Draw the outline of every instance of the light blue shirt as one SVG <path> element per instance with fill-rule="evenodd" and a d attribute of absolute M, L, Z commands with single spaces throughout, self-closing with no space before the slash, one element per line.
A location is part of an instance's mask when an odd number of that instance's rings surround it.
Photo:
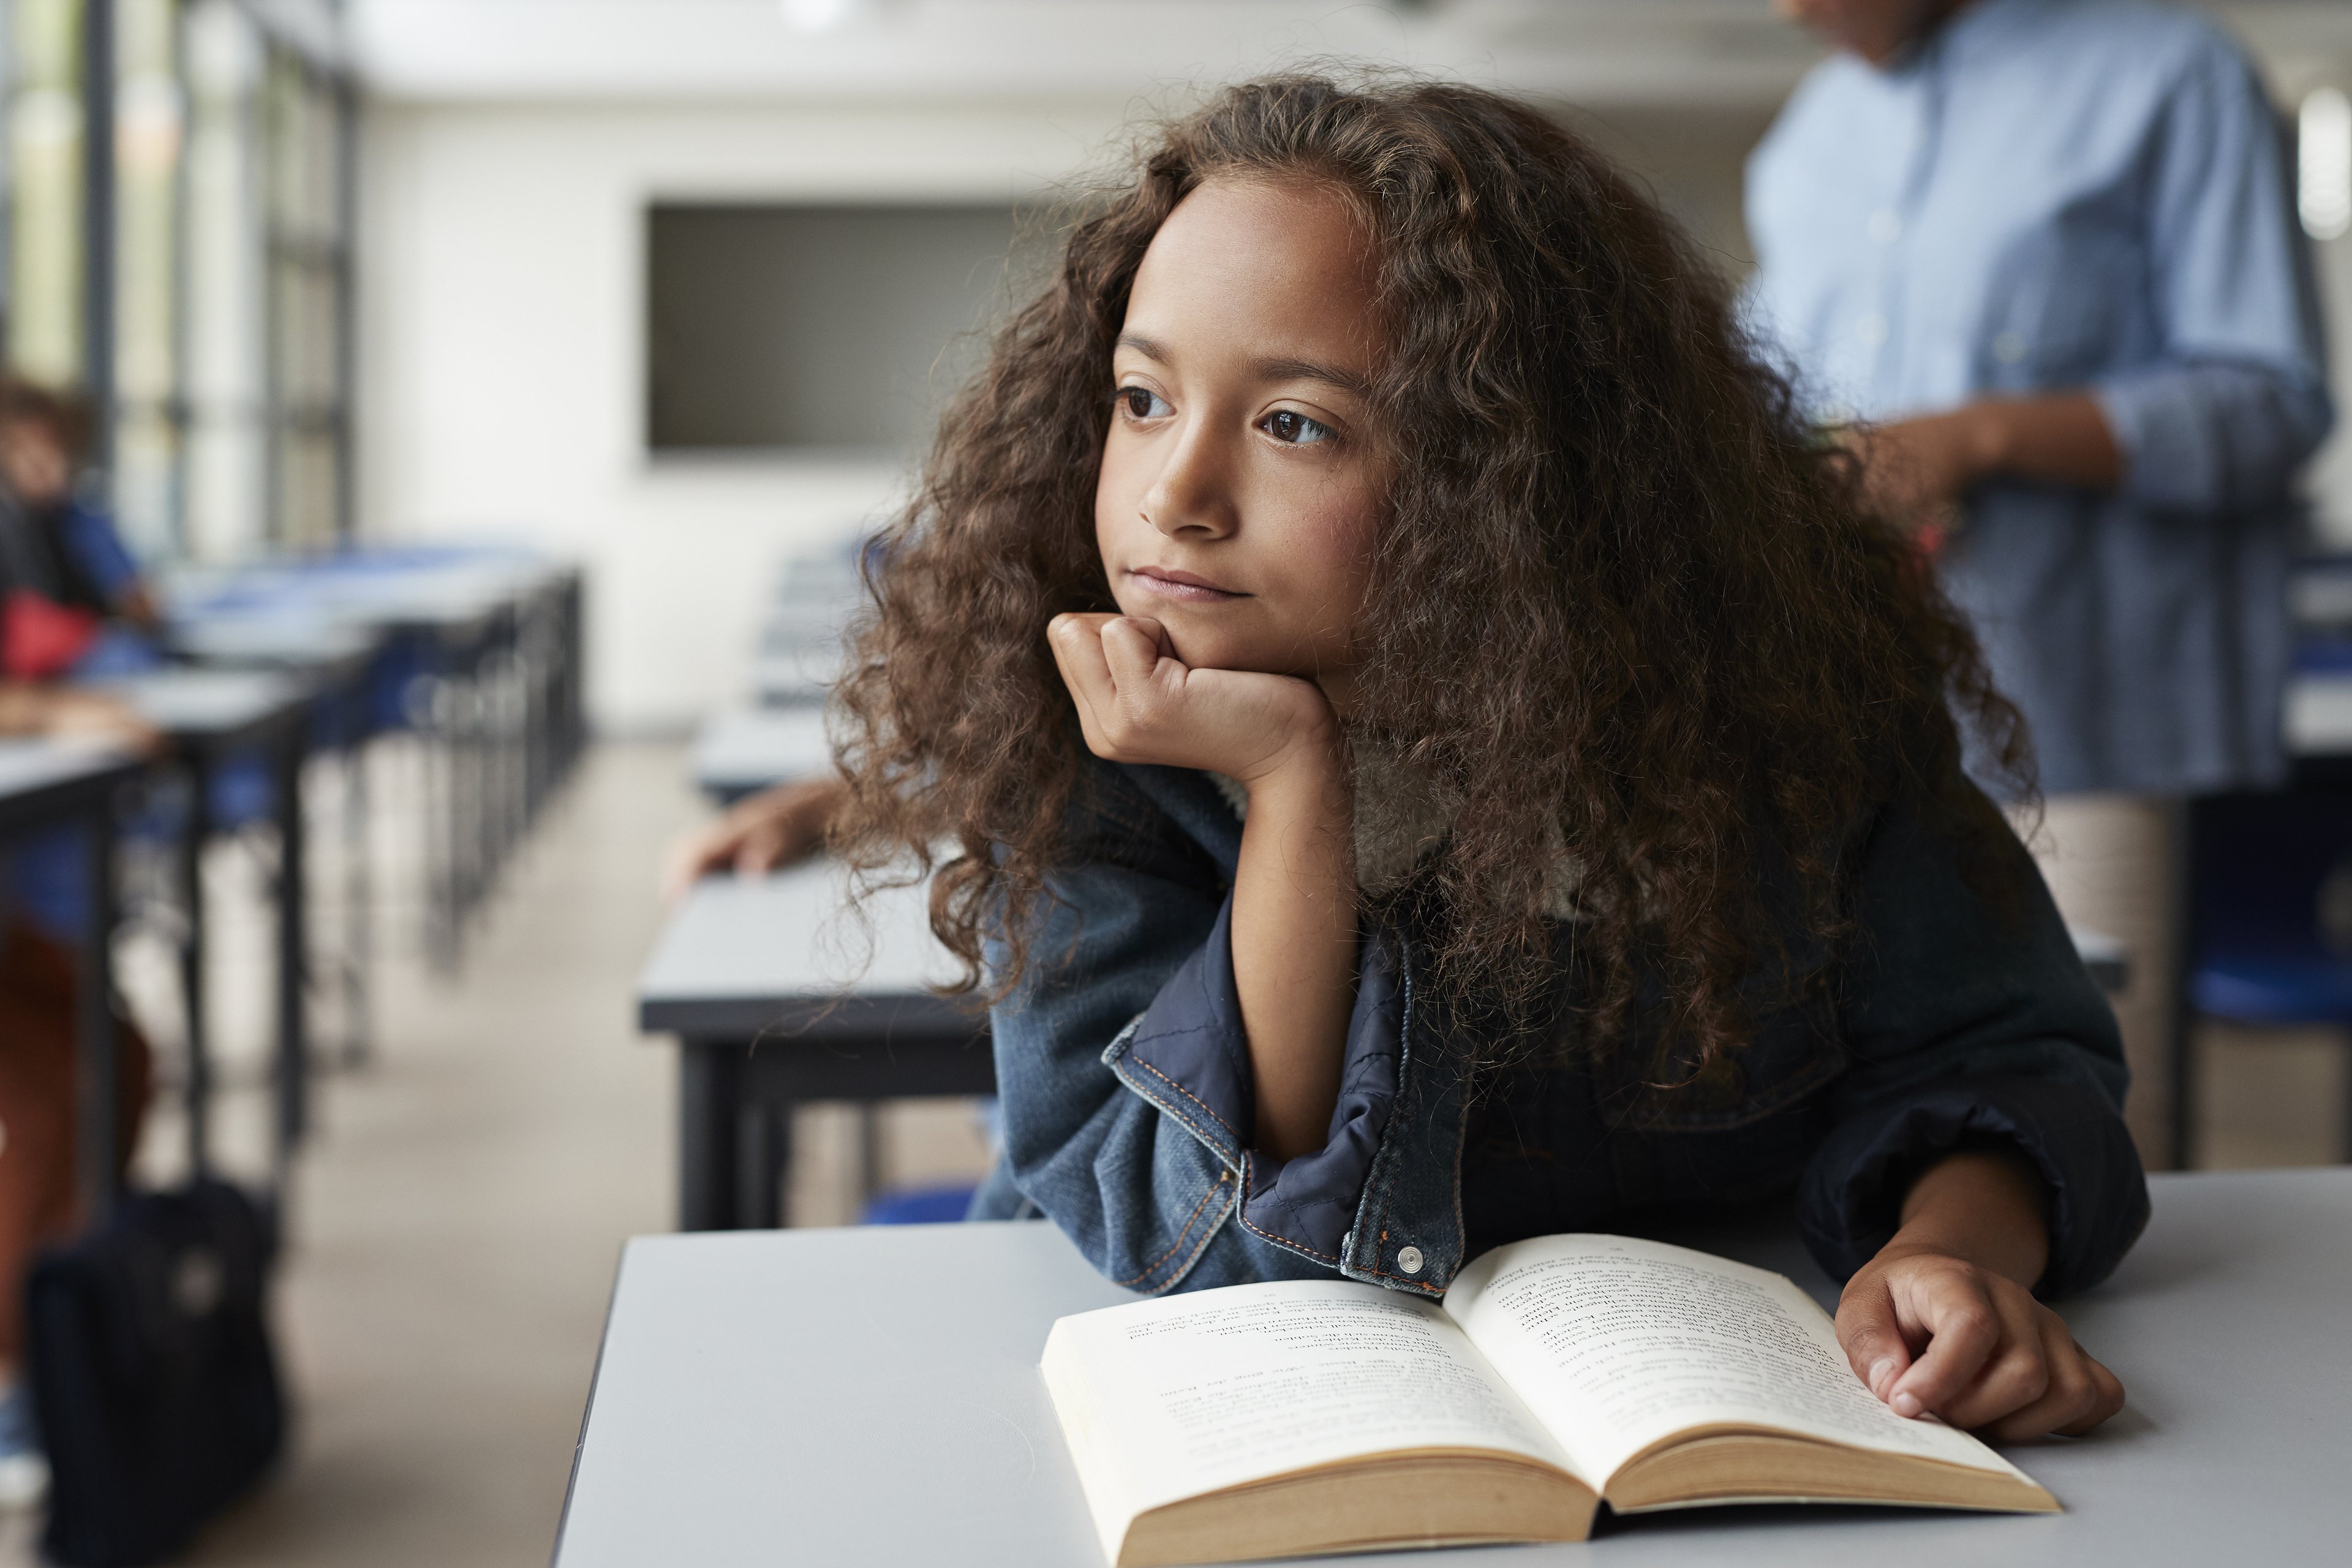
<path fill-rule="evenodd" d="M 1946 586 L 1975 619 L 2000 684 L 2032 722 L 2045 790 L 2176 794 L 2273 783 L 2284 773 L 2280 700 L 2290 648 L 2284 582 L 2296 520 L 2294 478 L 2332 424 L 2316 309 L 2287 189 L 2280 123 L 2242 54 L 2205 19 L 2139 0 L 1977 0 L 1885 70 L 1841 55 L 1811 72 L 1748 163 L 1747 215 L 1760 266 L 1748 298 L 1750 324 L 1821 416 L 1883 420 L 1948 409 L 1979 395 L 2085 388 L 2100 402 L 2126 460 L 2116 494 L 2004 481 L 1979 486 L 1946 562 Z"/>

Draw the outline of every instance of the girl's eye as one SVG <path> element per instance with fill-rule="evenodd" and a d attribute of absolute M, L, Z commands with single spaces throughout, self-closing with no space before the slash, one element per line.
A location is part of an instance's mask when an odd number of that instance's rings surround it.
<path fill-rule="evenodd" d="M 1330 426 L 1293 410 L 1277 410 L 1261 422 L 1261 427 L 1279 442 L 1301 446 L 1316 444 L 1330 439 L 1335 434 Z"/>
<path fill-rule="evenodd" d="M 1161 416 L 1172 411 L 1169 405 L 1148 388 L 1140 385 L 1129 385 L 1119 389 L 1118 396 L 1124 413 L 1130 418 L 1143 420 Z"/>

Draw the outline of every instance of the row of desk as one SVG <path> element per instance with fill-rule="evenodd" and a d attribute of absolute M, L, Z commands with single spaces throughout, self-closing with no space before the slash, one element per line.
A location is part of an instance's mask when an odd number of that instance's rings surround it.
<path fill-rule="evenodd" d="M 332 558 L 165 578 L 166 647 L 181 663 L 92 685 L 123 701 L 163 738 L 163 754 L 143 761 L 111 747 L 57 738 L 0 742 L 0 846 L 56 826 L 80 826 L 90 850 L 83 880 L 91 894 L 78 951 L 81 994 L 79 1179 L 101 1209 L 115 1188 L 111 939 L 119 917 L 114 850 L 124 832 L 169 835 L 174 900 L 184 910 L 178 953 L 186 1049 L 190 1156 L 200 1168 L 207 1156 L 211 1050 L 208 1037 L 206 916 L 201 873 L 205 844 L 233 824 L 215 817 L 216 785 L 235 769 L 258 769 L 276 845 L 273 1143 L 282 1165 L 304 1134 L 311 1054 L 308 999 L 319 974 L 308 904 L 304 762 L 325 750 L 341 753 L 347 791 L 349 948 L 339 969 L 352 1031 L 346 1051 L 363 1046 L 369 894 L 361 749 L 371 736 L 404 718 L 383 700 L 499 679 L 525 685 L 507 760 L 461 774 L 467 736 L 427 730 L 452 758 L 441 773 L 462 832 L 436 831 L 435 841 L 450 865 L 478 866 L 493 841 L 510 842 L 580 750 L 577 573 L 519 558 Z M 430 946 L 447 952 L 461 922 L 453 871 L 436 876 Z"/>
<path fill-rule="evenodd" d="M 804 1102 L 842 1100 L 863 1107 L 863 1197 L 878 1184 L 874 1106 L 892 1098 L 992 1095 L 995 1083 L 984 1016 L 932 990 L 956 970 L 930 936 L 922 889 L 890 889 L 866 905 L 866 921 L 838 921 L 846 891 L 835 868 L 813 863 L 762 879 L 710 878 L 690 891 L 666 924 L 638 982 L 639 1027 L 678 1040 L 678 1220 L 686 1231 L 782 1225 L 784 1174 L 790 1163 L 793 1111 Z M 689 758 L 694 783 L 720 805 L 833 769 L 821 701 L 840 661 L 840 632 L 858 593 L 857 551 L 845 546 L 798 556 L 785 566 L 761 640 L 751 704 L 715 715 L 702 725 Z M 2111 991 L 2123 986 L 2126 956 L 2112 938 L 2079 931 L 2075 939 L 2088 966 Z"/>
<path fill-rule="evenodd" d="M 815 860 L 761 878 L 710 877 L 693 889 L 667 921 L 637 983 L 638 1021 L 643 1031 L 675 1036 L 678 1048 L 678 1217 L 683 1231 L 773 1226 L 784 1223 L 782 1184 L 790 1161 L 793 1112 L 803 1103 L 993 1094 L 995 1087 L 986 1018 L 969 999 L 942 996 L 934 989 L 958 971 L 929 930 L 927 896 L 920 887 L 883 889 L 866 903 L 863 919 L 844 913 L 849 888 L 835 863 Z M 2126 957 L 2118 943 L 2098 932 L 2074 932 L 2085 964 L 2111 993 L 2126 981 Z"/>
<path fill-rule="evenodd" d="M 349 681 L 333 686 L 341 733 L 361 738 L 392 728 L 407 729 L 428 742 L 425 948 L 437 968 L 456 968 L 468 922 L 488 898 L 501 867 L 585 743 L 583 577 L 577 570 L 523 551 L 414 548 L 173 573 L 163 584 L 175 653 L 213 664 L 348 671 Z"/>

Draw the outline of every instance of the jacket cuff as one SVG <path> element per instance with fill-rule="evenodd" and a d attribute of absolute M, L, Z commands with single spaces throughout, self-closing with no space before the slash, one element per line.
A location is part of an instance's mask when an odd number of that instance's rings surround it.
<path fill-rule="evenodd" d="M 1809 1247 L 1826 1272 L 1842 1282 L 1874 1257 L 1893 1238 L 1909 1184 L 1928 1163 L 1965 1144 L 1993 1142 L 2015 1148 L 2032 1163 L 2049 1189 L 2050 1258 L 2034 1291 L 2046 1299 L 2064 1296 L 2095 1284 L 2110 1273 L 2146 1226 L 2149 1211 L 2145 1176 L 2129 1133 L 2111 1105 L 2092 1087 L 2040 1078 L 2003 1077 L 1927 1085 L 1869 1108 L 1837 1127 L 1811 1162 L 1804 1182 L 1800 1220 Z"/>
<path fill-rule="evenodd" d="M 1184 1127 L 1244 1181 L 1239 1223 L 1260 1238 L 1336 1270 L 1395 1097 L 1401 1046 L 1401 1010 L 1386 954 L 1372 938 L 1365 938 L 1355 1003 L 1344 1050 L 1339 1094 L 1324 1147 L 1285 1162 L 1254 1150 L 1255 1088 L 1233 969 L 1229 895 L 1209 938 L 1162 987 L 1148 1010 L 1105 1051 L 1104 1059 L 1125 1086 Z"/>

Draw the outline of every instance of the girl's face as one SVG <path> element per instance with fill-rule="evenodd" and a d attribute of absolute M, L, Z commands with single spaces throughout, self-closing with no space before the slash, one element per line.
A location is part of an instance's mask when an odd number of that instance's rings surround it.
<path fill-rule="evenodd" d="M 1192 667 L 1276 672 L 1317 679 L 1344 710 L 1357 660 L 1353 633 L 1386 489 L 1386 468 L 1375 452 L 1366 395 L 1379 349 L 1370 257 L 1360 223 L 1340 197 L 1307 182 L 1211 180 L 1183 200 L 1158 231 L 1139 268 L 1114 358 L 1111 420 L 1098 477 L 1095 513 L 1097 543 L 1113 595 L 1124 614 L 1160 621 L 1181 660 Z"/>

